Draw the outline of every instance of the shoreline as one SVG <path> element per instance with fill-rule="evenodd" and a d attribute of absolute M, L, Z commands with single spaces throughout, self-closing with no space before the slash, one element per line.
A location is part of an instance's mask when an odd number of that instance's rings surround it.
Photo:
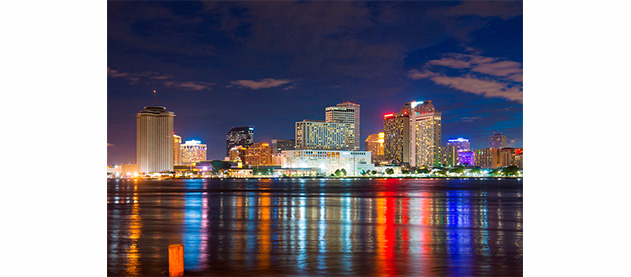
<path fill-rule="evenodd" d="M 420 179 L 431 179 L 429 180 L 438 179 L 474 179 L 478 180 L 495 179 L 501 180 L 502 179 L 516 179 L 520 180 L 524 178 L 523 176 L 504 176 L 500 177 L 496 176 L 477 176 L 473 177 L 461 176 L 448 177 L 438 176 L 400 176 L 386 177 L 382 176 L 376 177 L 351 176 L 347 177 L 335 177 L 313 176 L 291 177 L 281 177 L 263 176 L 261 177 L 198 177 L 188 178 L 190 177 L 182 178 L 108 178 L 108 180 L 151 180 L 155 181 L 168 180 L 184 180 L 207 179 L 221 179 L 219 180 L 228 179 L 230 180 L 235 179 L 241 180 L 255 179 L 259 180 L 264 179 L 329 179 L 333 180 L 338 179 L 338 180 L 353 179 Z"/>

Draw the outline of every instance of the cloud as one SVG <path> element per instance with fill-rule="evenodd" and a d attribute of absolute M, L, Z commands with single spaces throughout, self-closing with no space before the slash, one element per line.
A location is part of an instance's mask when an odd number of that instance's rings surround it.
<path fill-rule="evenodd" d="M 446 86 L 461 91 L 480 95 L 484 97 L 498 97 L 507 99 L 513 101 L 523 102 L 523 71 L 521 63 L 494 57 L 488 57 L 472 54 L 450 53 L 439 59 L 431 60 L 426 63 L 422 71 L 414 69 L 408 71 L 408 78 L 416 80 L 421 79 L 428 79 L 437 84 Z M 436 71 L 445 67 L 453 69 L 460 73 L 459 76 L 450 76 Z"/>
<path fill-rule="evenodd" d="M 457 17 L 473 15 L 481 17 L 498 17 L 506 20 L 523 14 L 523 5 L 521 1 L 465 1 L 460 4 L 446 9 L 446 14 L 452 16 Z"/>
<path fill-rule="evenodd" d="M 113 69 L 108 66 L 107 68 L 109 77 L 114 78 L 122 78 L 128 80 L 131 85 L 138 85 L 143 80 L 145 84 L 152 85 L 161 85 L 172 88 L 176 88 L 199 91 L 209 89 L 216 83 L 189 81 L 182 81 L 174 80 L 178 78 L 171 74 L 167 74 L 149 71 L 132 73 L 122 72 Z"/>
<path fill-rule="evenodd" d="M 294 81 L 292 80 L 286 79 L 282 79 L 264 78 L 266 79 L 261 79 L 257 81 L 251 80 L 239 80 L 230 82 L 231 84 L 236 85 L 242 88 L 247 88 L 251 89 L 256 90 L 263 88 L 269 88 L 281 86 L 290 83 Z"/>

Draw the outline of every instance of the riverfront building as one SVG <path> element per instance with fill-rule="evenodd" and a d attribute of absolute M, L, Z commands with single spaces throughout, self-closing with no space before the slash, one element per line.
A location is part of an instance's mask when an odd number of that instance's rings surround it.
<path fill-rule="evenodd" d="M 345 102 L 332 107 L 327 107 L 325 110 L 325 118 L 326 122 L 331 123 L 345 123 L 349 124 L 347 128 L 347 136 L 346 134 L 347 141 L 346 150 L 360 150 L 360 105 L 355 103 Z"/>
<path fill-rule="evenodd" d="M 500 153 L 500 149 L 494 148 L 486 148 L 484 149 L 480 149 L 474 150 L 474 162 L 476 166 L 483 168 L 489 168 L 493 169 L 497 168 L 501 166 Z"/>
<path fill-rule="evenodd" d="M 336 170 L 345 170 L 348 176 L 357 176 L 363 171 L 374 170 L 374 166 L 371 162 L 371 153 L 368 151 L 349 151 L 327 150 L 288 150 L 283 151 L 284 157 L 282 164 L 282 168 L 318 168 L 327 175 L 334 174 Z"/>
<path fill-rule="evenodd" d="M 230 149 L 236 146 L 242 146 L 247 148 L 254 143 L 254 128 L 250 126 L 248 127 L 234 127 L 227 133 L 226 138 L 226 156 L 229 156 Z"/>
<path fill-rule="evenodd" d="M 352 124 L 344 123 L 333 123 L 315 120 L 304 120 L 301 122 L 295 122 L 295 131 L 296 149 L 307 149 L 330 150 L 347 150 L 347 139 L 348 131 Z"/>
<path fill-rule="evenodd" d="M 137 132 L 137 162 L 138 170 L 143 173 L 167 171 L 172 171 L 174 159 L 173 148 L 173 121 L 175 114 L 164 107 L 155 105 L 146 107 L 136 114 Z"/>
<path fill-rule="evenodd" d="M 201 161 L 205 161 L 207 158 L 207 148 L 206 144 L 201 144 L 201 141 L 194 140 L 190 140 L 181 145 L 182 159 L 182 164 L 189 164 L 196 163 Z"/>
<path fill-rule="evenodd" d="M 284 150 L 295 150 L 295 139 L 288 140 L 280 139 L 272 139 L 271 142 L 272 154 L 274 155 L 279 154 Z"/>
<path fill-rule="evenodd" d="M 386 159 L 398 164 L 408 164 L 411 166 L 438 166 L 442 164 L 441 149 L 441 140 L 442 124 L 441 113 L 436 110 L 430 100 L 426 101 L 414 101 L 406 103 L 399 113 L 392 113 L 384 115 L 384 152 Z"/>
<path fill-rule="evenodd" d="M 377 134 L 372 134 L 368 136 L 364 143 L 364 147 L 365 151 L 371 152 L 372 162 L 374 164 L 378 164 L 383 161 L 384 157 L 384 139 L 385 135 L 384 132 L 381 132 Z"/>
<path fill-rule="evenodd" d="M 441 148 L 441 164 L 444 166 L 448 167 L 452 167 L 459 164 L 459 154 L 457 148 L 457 146 L 447 144 L 449 145 L 442 147 Z"/>
<path fill-rule="evenodd" d="M 245 150 L 245 164 L 252 166 L 259 166 L 272 165 L 272 161 L 271 148 L 268 143 L 255 143 Z"/>
<path fill-rule="evenodd" d="M 396 164 L 409 163 L 409 117 L 407 113 L 408 112 L 392 113 L 384 115 L 384 158 L 389 163 Z"/>
<path fill-rule="evenodd" d="M 182 164 L 182 157 L 181 146 L 182 140 L 180 136 L 175 134 L 173 134 L 173 163 L 174 165 L 178 165 Z"/>

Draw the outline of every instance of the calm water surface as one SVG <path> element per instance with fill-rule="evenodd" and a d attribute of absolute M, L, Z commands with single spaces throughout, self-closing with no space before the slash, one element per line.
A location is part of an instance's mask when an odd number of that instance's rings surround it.
<path fill-rule="evenodd" d="M 521 276 L 523 252 L 522 180 L 501 180 L 357 179 L 296 179 L 202 180 L 108 181 L 107 209 L 108 229 L 107 240 L 108 276 L 168 276 L 168 244 L 183 243 L 185 252 L 185 276 L 282 275 L 340 275 L 487 276 Z"/>

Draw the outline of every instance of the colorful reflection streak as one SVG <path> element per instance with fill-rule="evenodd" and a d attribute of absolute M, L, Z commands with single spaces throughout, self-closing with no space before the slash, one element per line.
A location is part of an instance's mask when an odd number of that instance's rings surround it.
<path fill-rule="evenodd" d="M 139 182 L 135 191 L 132 186 L 108 184 L 108 275 L 163 275 L 168 270 L 164 253 L 169 243 L 183 243 L 185 247 L 185 271 L 187 275 L 392 275 L 446 276 L 521 275 L 523 251 L 521 182 L 514 180 L 358 180 L 305 179 L 299 180 L 189 180 L 185 181 Z"/>

